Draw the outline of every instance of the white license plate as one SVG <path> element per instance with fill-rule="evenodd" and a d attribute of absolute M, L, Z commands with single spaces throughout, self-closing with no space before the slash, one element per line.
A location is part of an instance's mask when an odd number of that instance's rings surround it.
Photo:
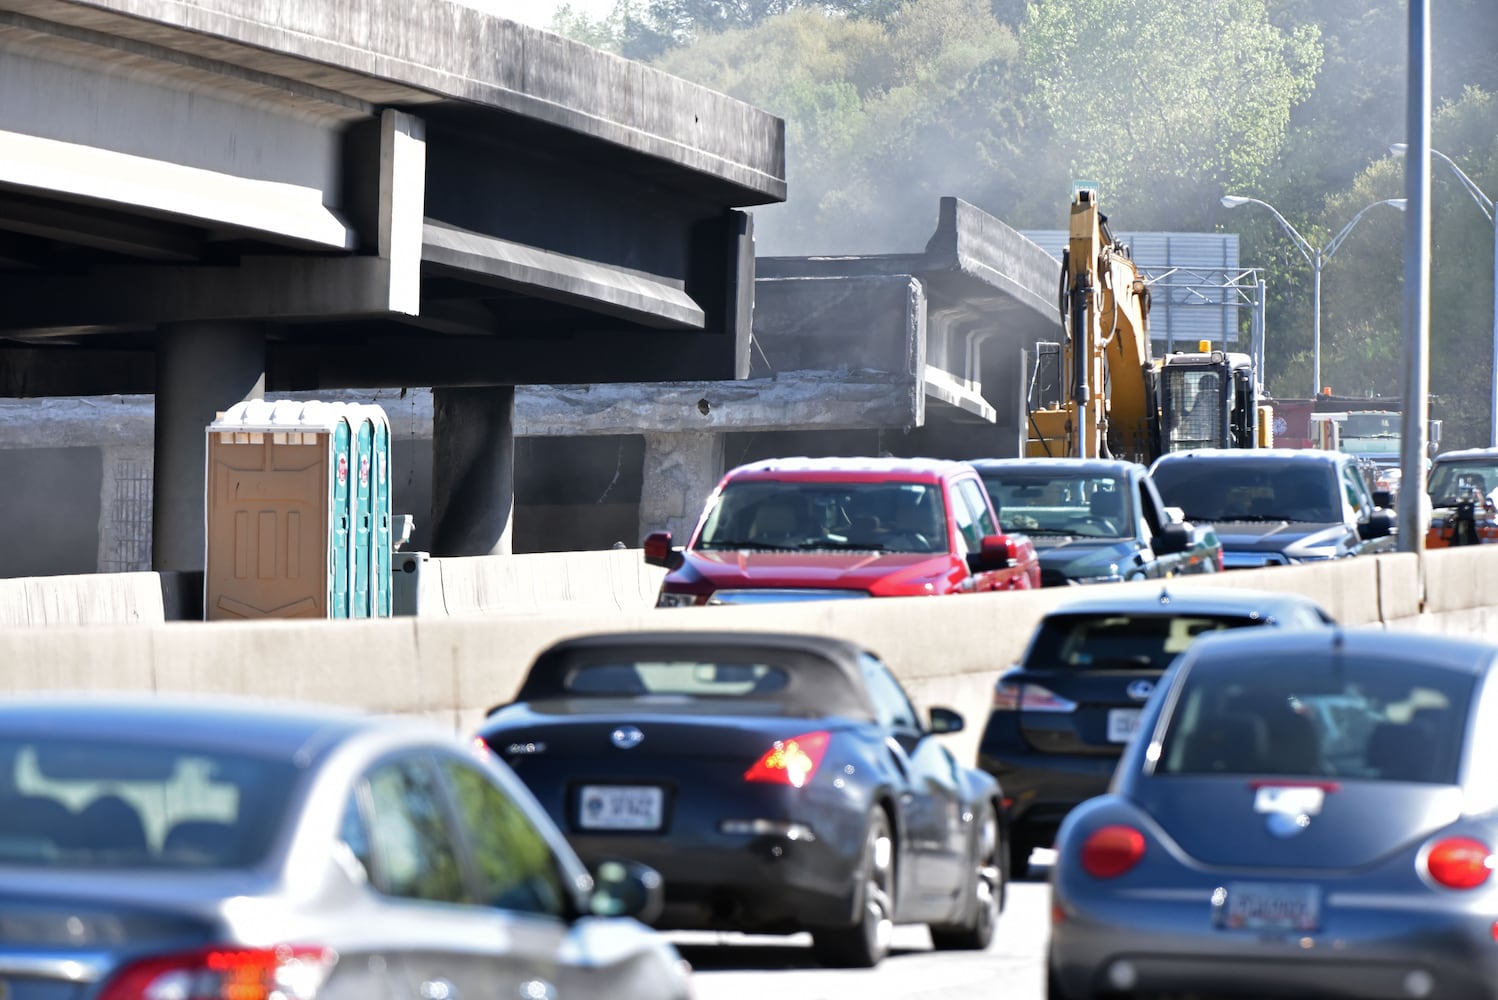
<path fill-rule="evenodd" d="M 1139 727 L 1141 715 L 1141 709 L 1110 709 L 1108 715 L 1107 739 L 1112 742 L 1126 742 L 1131 739 Z"/>
<path fill-rule="evenodd" d="M 1316 886 L 1290 883 L 1228 883 L 1225 904 L 1217 908 L 1219 924 L 1227 929 L 1296 931 L 1305 932 L 1316 930 L 1319 923 L 1319 891 Z"/>
<path fill-rule="evenodd" d="M 603 785 L 582 787 L 579 794 L 578 825 L 584 829 L 658 830 L 662 824 L 664 794 L 660 787 Z"/>

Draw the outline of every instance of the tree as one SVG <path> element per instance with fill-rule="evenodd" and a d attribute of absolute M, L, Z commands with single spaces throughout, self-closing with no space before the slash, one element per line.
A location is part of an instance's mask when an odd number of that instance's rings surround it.
<path fill-rule="evenodd" d="M 1216 217 L 1218 200 L 1225 189 L 1255 185 L 1277 159 L 1285 139 L 1292 109 L 1310 93 L 1321 56 L 1316 30 L 1306 25 L 1283 31 L 1269 22 L 1265 0 L 1179 0 L 1165 5 L 1154 0 L 1036 0 L 1020 33 L 1025 66 L 1032 83 L 1031 104 L 1050 130 L 1049 139 L 1072 176 L 1100 181 L 1104 201 L 1132 228 L 1204 228 Z"/>

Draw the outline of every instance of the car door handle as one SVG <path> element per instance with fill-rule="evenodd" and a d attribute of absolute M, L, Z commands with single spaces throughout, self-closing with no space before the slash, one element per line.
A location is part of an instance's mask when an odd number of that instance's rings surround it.
<path fill-rule="evenodd" d="M 459 1000 L 458 991 L 452 982 L 444 978 L 436 978 L 422 982 L 419 991 L 420 1000 Z"/>

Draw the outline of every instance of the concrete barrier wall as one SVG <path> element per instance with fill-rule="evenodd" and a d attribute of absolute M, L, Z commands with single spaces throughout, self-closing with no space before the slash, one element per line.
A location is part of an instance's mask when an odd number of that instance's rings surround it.
<path fill-rule="evenodd" d="M 1035 623 L 1045 611 L 1080 594 L 1075 588 L 933 598 L 896 598 L 739 607 L 659 610 L 649 606 L 621 607 L 601 599 L 560 607 L 549 600 L 483 613 L 488 585 L 475 565 L 452 591 L 452 604 L 473 613 L 352 622 L 173 623 L 0 628 L 1 693 L 34 690 L 149 690 L 252 695 L 349 705 L 377 712 L 425 716 L 464 732 L 476 726 L 488 707 L 511 698 L 529 661 L 544 647 L 563 637 L 597 631 L 692 628 L 805 631 L 847 637 L 876 651 L 895 668 L 920 706 L 948 705 L 968 717 L 968 731 L 944 738 L 962 760 L 973 760 L 995 677 L 1018 658 Z M 1431 632 L 1486 635 L 1498 612 L 1498 551 L 1479 548 L 1428 553 L 1423 604 L 1416 556 L 1403 554 L 1194 578 L 1170 585 L 1284 590 L 1311 595 L 1348 626 L 1414 628 Z M 1158 590 L 1159 584 L 1122 584 L 1109 587 Z M 534 596 L 550 598 L 553 592 L 537 585 Z"/>

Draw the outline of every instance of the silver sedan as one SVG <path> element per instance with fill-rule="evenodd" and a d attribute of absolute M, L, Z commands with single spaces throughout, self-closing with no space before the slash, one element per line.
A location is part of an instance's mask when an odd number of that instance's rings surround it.
<path fill-rule="evenodd" d="M 1244 630 L 1202 637 L 1175 663 L 1147 705 L 1139 734 L 1120 760 L 1109 794 L 1089 800 L 1069 815 L 1058 833 L 1048 967 L 1049 1000 L 1182 993 L 1217 995 L 1481 1000 L 1498 996 L 1498 736 L 1498 693 L 1490 682 L 1498 646 L 1431 635 L 1329 628 L 1306 631 Z"/>
<path fill-rule="evenodd" d="M 10 1000 L 446 1000 L 483 997 L 535 1000 L 628 996 L 678 1000 L 689 995 L 687 970 L 672 945 L 626 914 L 649 915 L 662 902 L 659 881 L 648 868 L 609 861 L 587 872 L 523 785 L 488 752 L 431 725 L 322 708 L 204 700 L 71 696 L 0 701 L 0 996 Z"/>

